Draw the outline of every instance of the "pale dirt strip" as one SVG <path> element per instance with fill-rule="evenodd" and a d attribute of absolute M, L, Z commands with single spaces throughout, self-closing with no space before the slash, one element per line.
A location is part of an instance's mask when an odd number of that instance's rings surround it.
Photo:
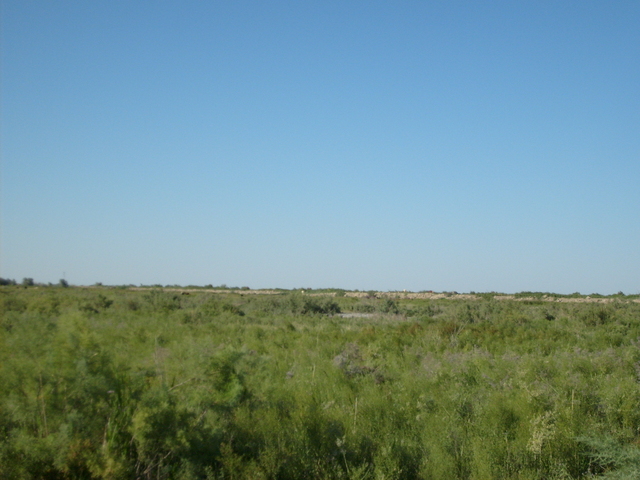
<path fill-rule="evenodd" d="M 541 297 L 517 297 L 514 295 L 494 295 L 492 299 L 502 301 L 507 300 L 523 302 L 541 301 L 544 302 L 569 303 L 609 303 L 620 302 L 627 303 L 628 301 L 615 298 L 593 298 L 589 296 L 583 297 L 557 297 L 545 295 Z M 384 292 L 378 292 L 373 295 L 377 298 L 406 299 L 431 299 L 435 300 L 439 299 L 458 300 L 479 300 L 484 297 L 471 294 L 437 293 Z M 344 295 L 362 298 L 370 295 L 365 292 L 348 292 Z M 633 299 L 629 302 L 640 303 L 640 299 Z"/>
<path fill-rule="evenodd" d="M 487 297 L 469 294 L 423 292 L 418 293 L 410 292 L 360 292 L 346 291 L 344 297 L 363 298 L 413 299 L 423 299 L 438 300 L 442 299 L 453 300 L 480 300 Z M 493 296 L 494 300 L 504 301 L 509 300 L 523 302 L 539 301 L 553 303 L 588 303 L 603 304 L 619 302 L 624 303 L 640 303 L 640 299 L 623 300 L 618 298 L 593 298 L 589 296 L 583 297 L 557 297 L 545 295 L 541 297 L 517 297 L 513 295 L 498 295 Z M 130 287 L 129 290 L 141 291 L 158 289 L 169 292 L 177 292 L 182 294 L 201 293 L 255 295 L 277 295 L 292 292 L 280 290 L 243 290 L 207 289 L 201 288 L 197 289 L 153 287 Z M 321 293 L 308 293 L 298 290 L 293 290 L 304 295 L 318 297 L 335 297 L 337 292 Z"/>
<path fill-rule="evenodd" d="M 228 289 L 211 289 L 201 288 L 195 289 L 166 287 L 130 287 L 129 290 L 139 291 L 160 290 L 167 292 L 192 293 L 203 293 L 226 294 L 232 293 L 244 295 L 276 295 L 286 293 L 285 291 L 271 290 L 246 290 L 238 289 L 234 290 Z"/>
<path fill-rule="evenodd" d="M 640 303 L 640 299 L 623 300 L 616 298 L 594 298 L 589 296 L 583 297 L 557 297 L 545 295 L 541 297 L 517 297 L 514 295 L 494 295 L 492 299 L 502 301 L 509 300 L 514 301 L 525 302 L 540 301 L 554 303 L 598 303 L 602 304 L 619 302 L 624 303 L 632 302 L 635 303 Z M 480 300 L 484 297 L 471 294 L 441 293 L 430 292 L 424 293 L 400 292 L 376 292 L 373 297 L 378 298 L 403 299 L 429 299 L 436 300 L 440 299 L 457 300 Z M 345 296 L 352 297 L 363 298 L 372 297 L 366 292 L 346 292 Z"/>

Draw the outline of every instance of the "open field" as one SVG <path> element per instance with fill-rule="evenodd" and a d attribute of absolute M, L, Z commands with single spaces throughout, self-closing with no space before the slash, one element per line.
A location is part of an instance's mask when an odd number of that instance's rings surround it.
<path fill-rule="evenodd" d="M 640 478 L 640 304 L 637 296 L 566 296 L 538 293 L 508 295 L 443 293 L 255 290 L 216 288 L 0 286 L 0 479 L 531 479 Z"/>

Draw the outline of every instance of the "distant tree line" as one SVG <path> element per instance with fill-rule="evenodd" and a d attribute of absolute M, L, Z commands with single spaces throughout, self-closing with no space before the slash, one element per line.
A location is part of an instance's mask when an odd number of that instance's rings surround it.
<path fill-rule="evenodd" d="M 35 283 L 33 278 L 27 277 L 22 279 L 21 285 L 25 287 L 29 287 L 33 286 L 40 285 Z M 0 286 L 18 285 L 14 279 L 6 279 L 0 277 Z M 58 285 L 65 288 L 69 287 L 69 283 L 64 279 L 59 279 Z M 50 282 L 47 286 L 53 286 Z"/>

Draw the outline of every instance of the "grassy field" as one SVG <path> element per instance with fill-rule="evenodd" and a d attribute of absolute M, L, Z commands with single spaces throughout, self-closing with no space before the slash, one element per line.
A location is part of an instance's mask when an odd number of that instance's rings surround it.
<path fill-rule="evenodd" d="M 640 305 L 635 297 L 621 295 L 578 301 L 580 295 L 566 297 L 529 293 L 500 299 L 491 293 L 459 298 L 454 294 L 416 298 L 406 294 L 382 295 L 373 292 L 315 291 L 274 291 L 262 295 L 242 289 L 149 289 L 7 285 L 0 288 L 0 479 L 525 479 L 640 478 Z"/>

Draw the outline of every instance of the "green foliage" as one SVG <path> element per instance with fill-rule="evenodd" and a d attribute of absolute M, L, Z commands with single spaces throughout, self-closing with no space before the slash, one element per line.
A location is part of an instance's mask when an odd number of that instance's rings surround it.
<path fill-rule="evenodd" d="M 389 299 L 385 299 L 380 306 L 379 309 L 382 313 L 389 313 L 396 314 L 400 313 L 400 309 L 398 307 L 397 303 L 393 300 Z"/>
<path fill-rule="evenodd" d="M 106 310 L 113 304 L 113 300 L 109 299 L 102 294 L 99 294 L 95 297 L 90 300 L 81 302 L 79 306 L 79 310 L 89 314 L 94 313 L 99 313 Z"/>
<path fill-rule="evenodd" d="M 149 311 L 157 313 L 168 313 L 181 308 L 181 299 L 179 295 L 174 293 L 167 293 L 160 289 L 154 289 L 143 295 L 143 299 L 146 305 L 145 305 Z"/>
<path fill-rule="evenodd" d="M 332 315 L 342 312 L 339 306 L 336 302 L 331 300 L 319 301 L 314 298 L 305 298 L 300 310 L 300 314 L 305 315 L 319 314 L 326 315 Z"/>
<path fill-rule="evenodd" d="M 640 478 L 640 448 L 636 445 L 630 445 L 622 443 L 611 437 L 591 437 L 585 436 L 578 439 L 586 448 L 585 454 L 589 459 L 589 470 L 591 473 L 598 474 L 598 478 L 609 479 L 631 480 Z"/>
<path fill-rule="evenodd" d="M 202 289 L 183 296 L 174 291 L 113 289 L 4 286 L 0 289 L 0 479 L 89 479 L 285 479 L 480 479 L 640 478 L 640 304 L 621 300 L 601 304 L 494 300 L 490 295 L 474 301 L 365 298 L 291 292 L 257 296 L 237 288 L 216 294 Z"/>

